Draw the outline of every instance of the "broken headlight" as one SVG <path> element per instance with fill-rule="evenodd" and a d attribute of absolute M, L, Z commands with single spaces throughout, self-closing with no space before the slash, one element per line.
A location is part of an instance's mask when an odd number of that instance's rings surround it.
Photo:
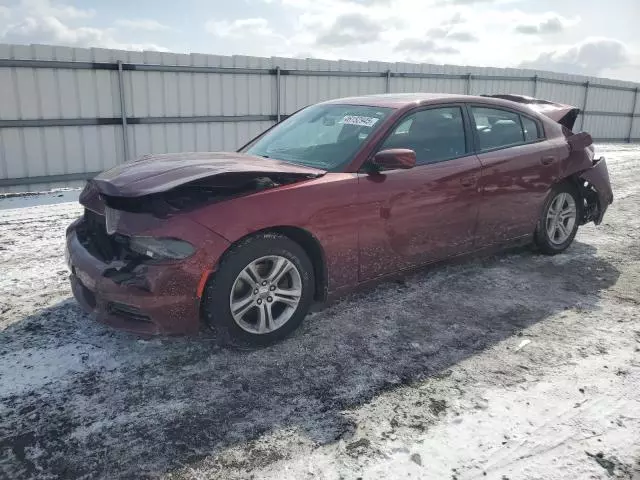
<path fill-rule="evenodd" d="M 172 238 L 140 237 L 131 237 L 129 243 L 129 248 L 134 252 L 155 259 L 172 259 L 174 260 L 187 258 L 195 252 L 195 248 L 189 243 L 185 241 Z"/>

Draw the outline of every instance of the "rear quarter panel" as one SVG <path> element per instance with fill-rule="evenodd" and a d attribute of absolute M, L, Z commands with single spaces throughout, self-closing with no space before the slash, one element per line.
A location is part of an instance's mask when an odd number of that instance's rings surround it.
<path fill-rule="evenodd" d="M 360 214 L 357 204 L 357 175 L 350 173 L 330 173 L 319 178 L 260 192 L 255 194 L 211 205 L 192 213 L 191 218 L 233 243 L 254 232 L 276 227 L 289 226 L 302 228 L 312 234 L 319 242 L 324 252 L 327 270 L 328 288 L 329 292 L 356 285 L 358 280 L 358 233 L 357 226 Z"/>

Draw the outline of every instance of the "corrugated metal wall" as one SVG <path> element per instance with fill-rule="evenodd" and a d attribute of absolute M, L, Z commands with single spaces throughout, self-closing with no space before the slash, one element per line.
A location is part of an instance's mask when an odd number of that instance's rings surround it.
<path fill-rule="evenodd" d="M 579 106 L 586 112 L 576 124 L 599 139 L 627 141 L 640 140 L 640 107 L 637 84 L 589 77 L 524 70 L 400 63 L 337 61 L 307 59 L 246 57 L 87 49 L 35 45 L 25 46 L 0 44 L 0 191 L 19 191 L 81 185 L 83 178 L 129 159 L 148 153 L 233 150 L 273 124 L 279 115 L 287 115 L 306 105 L 333 98 L 374 93 L 422 91 L 477 94 L 518 93 Z M 129 125 L 123 130 L 123 116 Z"/>

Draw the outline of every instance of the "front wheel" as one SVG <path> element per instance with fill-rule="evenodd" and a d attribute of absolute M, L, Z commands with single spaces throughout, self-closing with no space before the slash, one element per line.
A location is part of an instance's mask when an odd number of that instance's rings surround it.
<path fill-rule="evenodd" d="M 207 287 L 203 308 L 205 319 L 217 332 L 222 343 L 246 345 L 266 345 L 282 338 L 298 327 L 308 312 L 313 298 L 314 286 L 313 267 L 306 253 L 297 243 L 282 235 L 266 233 L 251 237 L 232 248 L 224 257 L 218 270 Z"/>
<path fill-rule="evenodd" d="M 578 228 L 581 208 L 580 197 L 575 188 L 569 184 L 563 184 L 555 187 L 550 193 L 545 202 L 535 233 L 535 243 L 542 252 L 548 254 L 554 254 L 561 253 L 569 247 L 574 239 Z"/>

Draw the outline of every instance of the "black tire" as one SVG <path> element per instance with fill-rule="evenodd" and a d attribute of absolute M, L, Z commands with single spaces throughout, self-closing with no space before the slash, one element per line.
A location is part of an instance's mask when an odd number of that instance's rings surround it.
<path fill-rule="evenodd" d="M 566 182 L 557 185 L 552 188 L 545 201 L 534 235 L 534 243 L 543 254 L 554 255 L 564 251 L 572 244 L 577 232 L 582 212 L 582 199 L 577 190 L 572 184 Z M 561 243 L 554 242 L 550 237 L 546 227 L 547 215 L 552 204 L 555 198 L 562 193 L 570 195 L 573 199 L 575 206 L 575 218 L 569 236 Z"/>
<path fill-rule="evenodd" d="M 208 283 L 203 300 L 202 311 L 204 319 L 210 327 L 214 329 L 221 344 L 245 347 L 268 345 L 284 338 L 299 326 L 307 314 L 313 301 L 315 287 L 313 265 L 304 250 L 300 245 L 284 235 L 273 233 L 260 233 L 247 238 L 232 247 L 224 254 L 218 269 Z M 230 294 L 237 277 L 250 263 L 262 257 L 274 255 L 284 257 L 294 264 L 299 273 L 302 286 L 302 292 L 297 308 L 284 325 L 269 333 L 259 334 L 249 332 L 239 326 L 232 314 L 230 304 Z"/>

